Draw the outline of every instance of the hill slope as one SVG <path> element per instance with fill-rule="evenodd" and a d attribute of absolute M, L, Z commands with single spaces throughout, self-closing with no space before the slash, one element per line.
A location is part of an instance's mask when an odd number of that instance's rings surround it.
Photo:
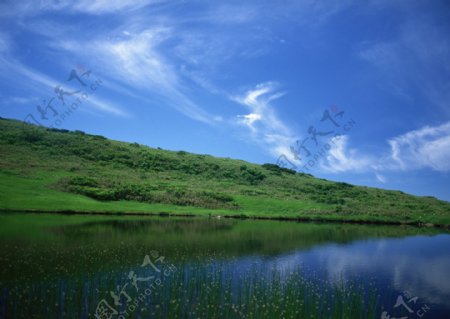
<path fill-rule="evenodd" d="M 258 165 L 243 161 L 188 153 L 183 151 L 175 152 L 152 148 L 134 143 L 119 142 L 78 131 L 72 132 L 33 126 L 12 120 L 0 119 L 0 210 L 68 211 L 89 212 L 131 212 L 230 215 L 247 216 L 380 222 L 396 222 L 416 224 L 431 223 L 438 225 L 450 225 L 450 203 L 430 197 L 417 197 L 398 191 L 390 191 L 322 180 L 270 164 Z"/>

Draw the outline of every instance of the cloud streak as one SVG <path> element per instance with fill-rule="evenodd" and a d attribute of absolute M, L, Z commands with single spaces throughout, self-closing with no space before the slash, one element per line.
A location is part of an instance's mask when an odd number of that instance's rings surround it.
<path fill-rule="evenodd" d="M 246 106 L 250 111 L 250 113 L 237 116 L 236 123 L 249 129 L 251 133 L 252 140 L 267 147 L 270 153 L 275 156 L 279 156 L 280 154 L 289 150 L 289 145 L 293 140 L 290 130 L 285 123 L 280 120 L 275 111 L 272 102 L 282 97 L 285 93 L 277 90 L 278 84 L 274 82 L 267 82 L 256 85 L 253 89 L 249 90 L 244 94 L 240 96 L 232 97 L 232 99 L 242 105 Z"/>
<path fill-rule="evenodd" d="M 27 79 L 26 83 L 30 90 L 36 94 L 41 94 L 49 92 L 53 93 L 56 86 L 61 84 L 61 81 L 58 81 L 44 74 L 24 65 L 18 61 L 8 57 L 0 56 L 0 70 L 4 70 L 7 76 L 9 81 L 19 84 L 19 82 L 23 88 L 24 79 Z M 129 117 L 129 114 L 111 102 L 105 100 L 98 97 L 90 96 L 87 105 L 99 111 L 120 117 Z M 66 84 L 64 84 L 64 90 L 71 92 L 77 91 L 77 89 Z M 42 98 L 40 95 L 38 98 Z M 20 102 L 16 100 L 16 102 Z"/>
<path fill-rule="evenodd" d="M 352 172 L 361 172 L 365 171 L 370 168 L 375 159 L 363 154 L 354 149 L 349 148 L 349 138 L 347 135 L 343 135 L 338 138 L 334 139 L 330 149 L 325 157 L 321 162 L 321 167 L 324 171 L 333 173 Z"/>
<path fill-rule="evenodd" d="M 64 1 L 48 0 L 32 1 L 34 0 L 25 1 L 27 0 L 18 2 L 8 1 L 0 5 L 1 15 L 12 16 L 32 16 L 54 11 L 63 12 L 77 12 L 95 15 L 109 14 L 111 13 L 137 10 L 149 5 L 161 3 L 165 1 L 151 0 L 82 0 L 74 2 Z"/>
<path fill-rule="evenodd" d="M 171 62 L 159 51 L 159 46 L 173 37 L 173 31 L 170 27 L 155 26 L 134 32 L 124 31 L 113 40 L 94 39 L 86 42 L 72 41 L 56 41 L 55 45 L 60 48 L 71 52 L 76 55 L 102 62 L 98 65 L 102 72 L 114 82 L 120 83 L 121 86 L 132 88 L 135 93 L 137 88 L 140 92 L 140 98 L 147 100 L 150 92 L 153 98 L 157 96 L 168 106 L 195 120 L 214 125 L 217 117 L 207 112 L 184 93 L 184 84 Z"/>
<path fill-rule="evenodd" d="M 426 126 L 420 129 L 412 131 L 389 140 L 388 142 L 391 148 L 391 159 L 403 170 L 430 168 L 437 171 L 444 172 L 450 171 L 450 122 L 437 126 Z"/>
<path fill-rule="evenodd" d="M 349 148 L 349 136 L 343 136 L 334 142 L 326 156 L 321 162 L 321 169 L 328 173 L 359 172 L 373 172 L 379 182 L 384 183 L 388 180 L 380 172 L 399 171 L 409 171 L 421 169 L 430 169 L 440 172 L 450 172 L 450 122 L 445 123 L 437 126 L 426 126 L 389 139 L 386 142 L 389 147 L 389 153 L 383 156 L 377 156 L 363 153 L 354 148 Z"/>

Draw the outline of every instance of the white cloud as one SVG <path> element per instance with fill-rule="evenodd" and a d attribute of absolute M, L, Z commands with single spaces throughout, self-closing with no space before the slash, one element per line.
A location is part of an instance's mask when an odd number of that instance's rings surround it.
<path fill-rule="evenodd" d="M 273 82 L 267 82 L 256 85 L 256 87 L 247 91 L 243 96 L 232 97 L 233 100 L 249 108 L 251 113 L 243 115 L 238 115 L 236 120 L 238 124 L 245 126 L 251 131 L 253 141 L 265 145 L 274 156 L 279 156 L 285 152 L 289 156 L 289 145 L 293 140 L 292 135 L 289 129 L 278 117 L 271 102 L 283 96 L 283 92 L 276 91 L 278 84 Z"/>
<path fill-rule="evenodd" d="M 109 87 L 118 86 L 113 82 L 120 83 L 124 88 L 132 86 L 136 94 L 139 88 L 140 99 L 160 99 L 163 105 L 167 105 L 192 118 L 210 124 L 217 123 L 219 116 L 210 114 L 193 100 L 189 98 L 184 76 L 192 75 L 191 80 L 213 94 L 228 95 L 210 81 L 211 75 L 224 65 L 232 58 L 249 59 L 266 52 L 263 44 L 272 41 L 274 36 L 268 27 L 261 27 L 260 21 L 273 18 L 273 10 L 277 11 L 276 19 L 282 21 L 291 8 L 282 6 L 274 7 L 271 3 L 206 5 L 187 15 L 174 18 L 163 10 L 156 12 L 143 8 L 165 1 L 151 0 L 134 1 L 130 0 L 83 0 L 72 3 L 46 0 L 38 2 L 28 1 L 13 5 L 9 3 L 4 11 L 14 11 L 22 15 L 36 15 L 50 11 L 57 13 L 83 12 L 93 14 L 121 13 L 122 25 L 106 30 L 85 30 L 82 38 L 77 38 L 78 30 L 70 30 L 66 23 L 62 29 L 51 19 L 35 19 L 29 22 L 34 24 L 29 30 L 49 39 L 50 47 L 72 53 L 71 59 L 87 60 L 97 63 L 100 73 L 109 79 Z M 238 118 L 248 127 L 258 126 L 262 123 L 269 128 L 267 134 L 273 134 L 276 127 L 281 131 L 275 133 L 285 136 L 289 134 L 284 124 L 269 109 L 264 111 L 264 116 L 256 112 Z M 293 5 L 294 10 L 310 17 L 310 7 L 319 16 L 327 16 L 339 6 L 318 5 L 315 1 L 309 1 L 303 5 Z M 199 29 L 191 25 L 201 21 L 207 23 L 212 27 Z M 281 96 L 281 93 L 259 99 L 267 103 Z M 178 59 L 186 63 L 188 72 L 181 73 Z M 127 14 L 126 10 L 134 10 L 132 15 Z M 106 34 L 101 39 L 96 33 Z M 167 43 L 173 50 L 168 50 Z M 263 135 L 263 139 L 271 139 Z"/>
<path fill-rule="evenodd" d="M 389 6 L 384 10 L 390 9 L 395 6 L 410 13 L 399 15 L 398 27 L 392 34 L 389 41 L 365 41 L 361 43 L 357 53 L 358 57 L 376 67 L 384 76 L 383 84 L 395 94 L 413 103 L 417 97 L 424 98 L 429 107 L 435 108 L 444 115 L 449 116 L 448 100 L 450 96 L 450 82 L 448 78 L 450 71 L 450 42 L 447 29 L 421 12 L 419 7 L 424 4 L 415 3 L 420 6 L 414 10 L 410 11 L 405 3 L 390 1 L 385 3 L 381 4 Z M 442 73 L 446 76 L 436 76 Z"/>
<path fill-rule="evenodd" d="M 426 126 L 420 129 L 412 131 L 389 140 L 388 142 L 391 148 L 391 158 L 401 169 L 406 170 L 425 168 L 430 168 L 437 171 L 450 171 L 450 121 L 439 126 Z"/>
<path fill-rule="evenodd" d="M 253 113 L 249 113 L 251 114 L 243 115 L 238 115 L 238 119 L 239 118 L 243 119 L 240 122 L 245 125 L 251 128 L 253 132 L 254 130 L 255 132 L 254 125 L 253 127 L 254 122 L 258 121 L 262 119 L 262 116 L 259 114 Z"/>
<path fill-rule="evenodd" d="M 125 36 L 122 30 L 122 36 L 110 40 L 96 39 L 86 42 L 64 41 L 57 41 L 56 46 L 80 56 L 99 61 L 101 72 L 126 87 L 131 87 L 137 93 L 136 89 L 140 90 L 139 95 L 145 100 L 150 92 L 152 97 L 162 99 L 164 105 L 172 107 L 190 118 L 210 124 L 217 123 L 217 116 L 211 115 L 193 101 L 183 92 L 184 86 L 182 81 L 171 61 L 159 51 L 159 47 L 164 41 L 173 38 L 173 30 L 167 27 L 157 26 L 140 31 L 132 32 L 127 30 Z M 135 29 L 131 25 L 130 30 Z"/>
<path fill-rule="evenodd" d="M 73 5 L 73 9 L 78 11 L 90 13 L 95 14 L 99 14 L 115 12 L 126 10 L 134 10 L 142 8 L 150 4 L 161 2 L 162 1 L 148 0 L 81 0 L 83 1 L 78 1 Z"/>
<path fill-rule="evenodd" d="M 384 183 L 388 182 L 387 181 L 386 177 L 382 175 L 375 170 L 374 173 L 374 174 L 376 178 L 379 182 L 384 184 Z"/>
<path fill-rule="evenodd" d="M 333 142 L 329 143 L 331 147 L 324 159 L 321 159 L 320 164 L 321 168 L 326 171 L 334 173 L 349 172 L 360 172 L 367 171 L 373 163 L 373 159 L 366 155 L 359 153 L 356 149 L 352 149 L 348 147 L 348 141 L 349 139 L 347 135 L 343 135 L 338 138 L 333 139 Z"/>
<path fill-rule="evenodd" d="M 401 55 L 400 57 L 401 50 L 399 46 L 395 43 L 383 42 L 378 43 L 371 43 L 373 44 L 364 43 L 358 54 L 360 58 L 365 60 L 370 63 L 387 70 L 398 67 L 399 63 L 401 63 Z"/>
<path fill-rule="evenodd" d="M 38 104 L 40 101 L 35 97 L 22 97 L 12 96 L 14 97 L 9 97 L 3 100 L 4 103 L 6 104 L 21 105 L 34 104 Z"/>
<path fill-rule="evenodd" d="M 71 1 L 45 0 L 36 1 L 32 0 L 10 3 L 4 3 L 0 5 L 0 15 L 7 16 L 31 16 L 38 15 L 41 13 L 51 11 L 72 11 L 98 15 L 116 12 L 122 12 L 128 10 L 137 10 L 149 5 L 161 2 L 157 0 L 82 0 L 70 2 Z"/>
<path fill-rule="evenodd" d="M 147 86 L 152 85 L 160 87 L 171 87 L 177 80 L 175 75 L 168 64 L 160 54 L 156 50 L 157 45 L 167 37 L 170 30 L 165 28 L 155 28 L 146 30 L 138 34 L 114 41 L 94 41 L 88 44 L 86 48 L 94 50 L 91 55 L 99 54 L 106 59 L 105 64 L 103 68 L 115 72 L 116 78 L 120 78 L 125 82 L 132 81 L 135 86 Z"/>
<path fill-rule="evenodd" d="M 8 35 L 2 32 L 0 32 L 0 53 L 4 53 L 10 50 L 10 44 L 11 46 L 10 40 Z"/>
<path fill-rule="evenodd" d="M 234 5 L 230 4 L 218 3 L 218 5 L 212 7 L 210 11 L 204 15 L 205 18 L 213 23 L 230 24 L 232 25 L 237 24 L 242 24 L 250 22 L 255 20 L 259 16 L 261 12 L 260 8 L 254 5 L 244 4 Z"/>
<path fill-rule="evenodd" d="M 4 56 L 0 56 L 0 68 L 8 78 L 9 81 L 20 83 L 23 89 L 24 81 L 34 94 L 39 94 L 38 98 L 46 99 L 48 95 L 53 93 L 56 86 L 61 84 L 62 81 L 58 81 L 44 74 L 24 65 L 18 61 L 11 58 L 5 58 Z M 121 117 L 128 117 L 129 114 L 117 106 L 110 102 L 103 100 L 96 96 L 91 95 L 88 99 L 88 103 L 84 103 L 89 107 L 92 107 L 97 110 Z M 64 90 L 72 92 L 78 90 L 66 84 L 64 86 Z M 24 103 L 25 100 L 16 99 L 10 101 L 16 103 Z M 27 82 L 23 80 L 27 78 Z"/>
<path fill-rule="evenodd" d="M 97 96 L 93 96 L 91 95 L 88 99 L 88 105 L 92 105 L 93 106 L 98 110 L 117 116 L 121 117 L 126 118 L 130 117 L 130 115 L 119 107 L 115 105 L 111 102 L 110 101 L 106 101 L 103 99 Z"/>
<path fill-rule="evenodd" d="M 338 140 L 335 141 L 325 158 L 321 163 L 321 168 L 332 173 L 349 172 L 363 172 L 372 171 L 379 182 L 384 183 L 388 180 L 380 171 L 394 171 L 403 170 L 408 171 L 426 168 L 444 172 L 450 171 L 450 121 L 439 126 L 427 126 L 417 130 L 411 131 L 388 140 L 387 142 L 390 147 L 390 152 L 388 156 L 379 156 L 376 159 L 374 156 L 362 153 L 356 149 L 352 149 L 348 147 L 349 137 L 344 135 Z"/>
<path fill-rule="evenodd" d="M 320 166 L 324 171 L 332 173 L 353 172 L 367 172 L 372 171 L 379 182 L 386 183 L 388 178 L 380 172 L 398 171 L 401 170 L 408 171 L 420 169 L 431 169 L 442 172 L 446 172 L 450 171 L 450 122 L 437 126 L 426 126 L 420 129 L 411 131 L 388 140 L 387 143 L 390 148 L 389 154 L 384 156 L 377 156 L 361 152 L 356 149 L 349 147 L 349 136 L 344 136 L 330 144 L 331 148 L 322 160 Z"/>

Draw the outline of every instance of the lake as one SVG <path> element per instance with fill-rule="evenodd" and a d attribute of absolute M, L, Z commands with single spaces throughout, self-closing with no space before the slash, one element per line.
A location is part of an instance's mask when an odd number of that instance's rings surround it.
<path fill-rule="evenodd" d="M 450 318 L 450 235 L 440 229 L 393 226 L 337 224 L 326 224 L 227 219 L 80 215 L 55 215 L 43 214 L 0 214 L 0 318 L 362 318 Z"/>

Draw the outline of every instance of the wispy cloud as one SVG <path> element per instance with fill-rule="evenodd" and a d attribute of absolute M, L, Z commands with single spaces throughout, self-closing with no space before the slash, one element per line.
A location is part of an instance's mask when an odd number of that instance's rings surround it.
<path fill-rule="evenodd" d="M 412 97 L 423 96 L 430 107 L 437 109 L 443 115 L 450 116 L 450 108 L 448 108 L 448 100 L 450 96 L 450 83 L 447 77 L 437 76 L 443 72 L 450 73 L 450 41 L 448 37 L 448 29 L 433 21 L 428 16 L 420 14 L 420 9 L 416 9 L 412 18 L 399 18 L 399 25 L 388 40 L 376 41 L 365 41 L 361 43 L 357 52 L 357 56 L 377 68 L 384 76 L 384 84 L 395 94 L 410 101 L 415 101 Z M 388 6 L 391 10 L 393 6 L 397 7 L 408 6 L 402 2 L 381 2 L 377 5 Z M 401 9 L 408 10 L 406 7 Z"/>
<path fill-rule="evenodd" d="M 34 98 L 28 97 L 14 100 L 10 100 L 10 102 L 22 103 L 28 99 L 34 100 L 46 98 L 47 92 L 54 92 L 55 87 L 65 81 L 59 81 L 51 77 L 24 65 L 18 61 L 10 57 L 0 56 L 0 70 L 4 70 L 3 76 L 7 76 L 8 81 L 20 84 L 23 89 L 26 82 L 31 94 L 40 94 Z M 91 96 L 88 103 L 86 105 L 99 111 L 104 112 L 121 117 L 128 117 L 129 114 L 113 103 L 94 96 Z M 64 85 L 64 90 L 71 92 L 78 90 L 68 85 Z"/>
<path fill-rule="evenodd" d="M 116 12 L 122 12 L 128 10 L 136 10 L 151 4 L 166 2 L 161 0 L 83 0 L 71 2 L 69 1 L 45 0 L 36 1 L 30 0 L 25 0 L 20 2 L 12 1 L 6 1 L 0 5 L 1 15 L 12 16 L 20 16 L 37 15 L 44 12 L 55 11 L 78 12 L 92 14 L 96 15 L 105 14 Z"/>
<path fill-rule="evenodd" d="M 37 104 L 40 102 L 38 98 L 36 97 L 26 97 L 12 96 L 14 97 L 9 97 L 4 99 L 3 102 L 8 105 L 8 104 L 19 105 L 24 105 Z"/>
<path fill-rule="evenodd" d="M 10 40 L 8 35 L 2 32 L 0 32 L 0 53 L 4 53 L 10 50 Z"/>
<path fill-rule="evenodd" d="M 139 90 L 141 97 L 145 99 L 150 93 L 162 99 L 165 105 L 172 107 L 190 118 L 210 124 L 215 123 L 217 117 L 210 114 L 194 102 L 183 92 L 184 85 L 177 71 L 170 60 L 160 52 L 159 47 L 165 41 L 172 38 L 174 32 L 170 27 L 156 26 L 135 32 L 125 31 L 112 40 L 95 39 L 83 42 L 75 41 L 57 41 L 56 46 L 88 59 L 101 61 L 100 68 L 111 80 L 117 82 L 126 87 L 132 87 L 134 91 Z"/>
<path fill-rule="evenodd" d="M 417 130 L 412 131 L 389 140 L 389 144 L 391 148 L 391 159 L 403 170 L 407 170 L 425 168 L 430 168 L 437 171 L 450 171 L 450 121 L 439 126 L 427 126 Z"/>
<path fill-rule="evenodd" d="M 249 108 L 250 113 L 237 116 L 236 121 L 239 124 L 246 127 L 250 130 L 253 141 L 264 144 L 268 148 L 272 155 L 277 156 L 281 155 L 280 151 L 284 152 L 289 149 L 289 145 L 293 140 L 290 130 L 278 117 L 274 109 L 272 102 L 285 94 L 277 90 L 279 84 L 272 82 L 267 82 L 256 85 L 256 87 L 248 91 L 244 94 L 240 96 L 232 97 L 233 100 Z"/>
<path fill-rule="evenodd" d="M 398 171 L 410 171 L 420 169 L 431 169 L 436 171 L 445 172 L 450 171 L 450 121 L 438 126 L 426 126 L 389 139 L 387 143 L 390 149 L 388 154 L 384 155 L 368 154 L 349 147 L 349 136 L 343 136 L 333 144 L 326 157 L 321 161 L 321 167 L 324 171 L 332 173 L 351 172 L 373 172 L 376 178 L 380 182 L 385 183 L 387 180 L 383 173 Z"/>
<path fill-rule="evenodd" d="M 92 105 L 95 109 L 120 117 L 124 118 L 128 118 L 132 116 L 131 115 L 120 107 L 111 102 L 97 96 L 90 96 L 88 101 L 88 105 Z"/>
<path fill-rule="evenodd" d="M 358 53 L 359 57 L 378 67 L 382 68 L 386 70 L 398 67 L 399 63 L 402 63 L 402 52 L 401 48 L 398 44 L 391 42 L 380 42 L 376 43 L 365 43 L 361 44 L 362 47 Z"/>
<path fill-rule="evenodd" d="M 359 152 L 355 149 L 349 148 L 349 137 L 346 135 L 342 135 L 338 139 L 334 139 L 330 149 L 324 159 L 322 159 L 320 164 L 322 170 L 333 173 L 350 172 L 361 172 L 366 171 L 370 168 L 374 161 L 374 159 L 366 155 Z"/>
<path fill-rule="evenodd" d="M 387 182 L 387 178 L 383 175 L 381 174 L 376 170 L 375 169 L 374 174 L 377 180 L 381 183 L 385 184 Z"/>
<path fill-rule="evenodd" d="M 261 15 L 262 11 L 260 6 L 253 4 L 238 4 L 240 5 L 219 3 L 217 4 L 219 5 L 211 7 L 208 11 L 203 17 L 209 21 L 213 23 L 218 23 L 222 24 L 233 25 L 247 23 L 254 21 Z"/>
<path fill-rule="evenodd" d="M 133 94 L 144 100 L 148 98 L 160 100 L 162 105 L 168 106 L 193 119 L 210 124 L 215 124 L 220 117 L 211 113 L 188 93 L 194 83 L 210 93 L 224 97 L 229 95 L 211 80 L 211 75 L 219 73 L 221 68 L 234 58 L 243 59 L 251 59 L 269 52 L 263 43 L 272 41 L 273 35 L 269 29 L 261 26 L 261 21 L 278 20 L 283 21 L 292 7 L 275 6 L 270 3 L 263 3 L 208 5 L 203 3 L 200 10 L 175 18 L 163 10 L 156 13 L 148 8 L 166 2 L 156 0 L 126 1 L 85 0 L 73 3 L 47 0 L 39 2 L 26 1 L 19 4 L 8 3 L 8 11 L 15 11 L 17 15 L 34 15 L 33 26 L 27 30 L 46 38 L 45 42 L 53 49 L 79 60 L 96 61 L 101 72 L 108 78 L 109 88 L 123 86 L 117 91 L 122 91 L 132 87 Z M 80 38 L 79 33 L 64 24 L 60 27 L 57 22 L 46 19 L 40 19 L 39 15 L 51 11 L 63 14 L 80 12 L 96 15 L 106 15 L 112 13 L 120 13 L 120 23 L 111 28 L 100 30 L 104 36 L 99 37 L 89 30 Z M 241 120 L 251 126 L 260 123 L 265 123 L 271 127 L 278 126 L 281 132 L 268 131 L 271 140 L 281 136 L 286 136 L 286 128 L 276 117 L 266 110 L 264 119 L 257 114 L 241 116 Z M 311 12 L 322 20 L 340 10 L 341 6 L 318 5 L 313 1 L 307 1 L 302 5 L 292 5 L 293 10 L 309 17 Z M 209 24 L 207 28 L 196 28 L 199 21 Z M 278 13 L 272 18 L 274 8 Z M 171 4 L 175 6 L 183 4 L 176 2 Z M 132 9 L 133 15 L 128 14 Z"/>
<path fill-rule="evenodd" d="M 78 1 L 72 5 L 73 9 L 78 11 L 85 12 L 93 14 L 99 14 L 115 12 L 126 10 L 136 10 L 144 7 L 148 5 L 153 4 L 160 3 L 166 1 L 158 0 L 81 0 L 83 1 Z"/>

